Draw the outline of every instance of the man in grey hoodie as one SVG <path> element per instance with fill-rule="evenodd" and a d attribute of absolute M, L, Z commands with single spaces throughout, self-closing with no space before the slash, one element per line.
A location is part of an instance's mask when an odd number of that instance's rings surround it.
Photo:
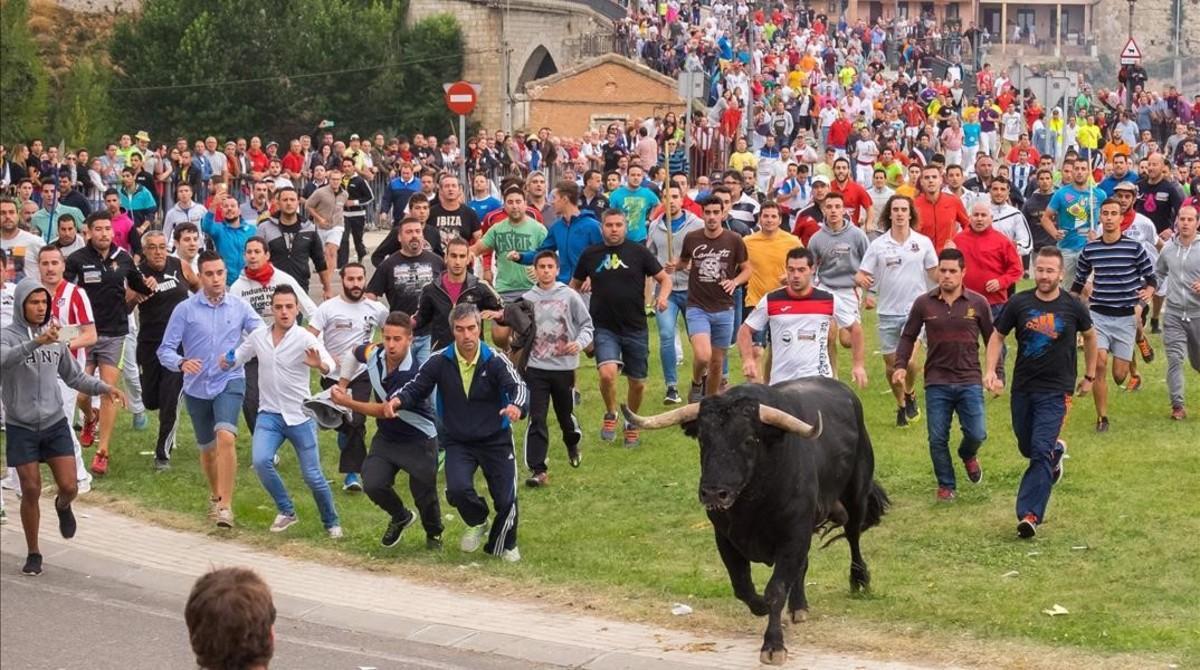
<path fill-rule="evenodd" d="M 77 492 L 77 474 L 70 425 L 64 411 L 58 381 L 60 377 L 68 386 L 88 395 L 109 395 L 115 403 L 124 404 L 122 392 L 95 378 L 83 374 L 65 342 L 60 341 L 60 325 L 51 319 L 50 294 L 35 278 L 25 278 L 17 286 L 14 293 L 13 321 L 0 332 L 0 373 L 6 382 L 0 394 L 5 410 L 7 464 L 16 468 L 22 492 L 21 517 L 29 554 L 22 573 L 32 576 L 42 573 L 42 559 L 38 543 L 41 485 L 40 462 L 46 462 L 50 467 L 58 491 L 55 502 L 62 537 L 71 539 L 76 531 L 76 521 L 70 506 Z"/>
<path fill-rule="evenodd" d="M 549 438 L 547 421 L 549 407 L 552 400 L 571 467 L 578 467 L 581 462 L 579 445 L 583 435 L 573 414 L 573 392 L 580 351 L 586 349 L 593 339 L 593 324 L 588 308 L 579 293 L 556 279 L 559 273 L 558 257 L 554 251 L 544 250 L 537 253 L 534 263 L 537 284 L 522 296 L 534 305 L 536 334 L 530 350 L 525 377 L 529 390 L 529 420 L 525 443 L 526 465 L 533 473 L 525 482 L 530 487 L 545 486 L 548 482 L 546 458 Z"/>
<path fill-rule="evenodd" d="M 1200 372 L 1200 254 L 1192 253 L 1198 242 L 1198 216 L 1196 206 L 1185 206 L 1180 208 L 1176 221 L 1176 234 L 1162 249 L 1156 263 L 1156 274 L 1160 286 L 1166 283 L 1167 291 L 1163 316 L 1163 338 L 1167 356 L 1167 383 L 1172 409 L 1172 419 L 1181 421 L 1186 418 L 1184 391 L 1184 359 L 1186 358 L 1193 369 Z"/>
<path fill-rule="evenodd" d="M 672 280 L 672 290 L 665 310 L 656 313 L 661 363 L 666 387 L 665 404 L 678 404 L 682 402 L 677 390 L 678 376 L 677 367 L 682 360 L 682 344 L 677 333 L 678 318 L 685 314 L 687 309 L 688 271 L 673 270 L 671 274 Z M 683 239 L 690 232 L 703 229 L 704 223 L 699 217 L 682 207 L 682 193 L 677 185 L 669 186 L 663 215 L 651 223 L 647 241 L 648 248 L 664 267 L 674 266 L 679 257 Z"/>

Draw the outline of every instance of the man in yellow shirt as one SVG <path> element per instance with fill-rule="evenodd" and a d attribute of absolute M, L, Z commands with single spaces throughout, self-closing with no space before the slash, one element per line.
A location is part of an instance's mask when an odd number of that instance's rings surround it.
<path fill-rule="evenodd" d="M 1097 149 L 1100 136 L 1100 131 L 1093 118 L 1088 117 L 1086 118 L 1080 118 L 1076 131 L 1076 140 L 1080 146 L 1080 157 L 1091 162 Z"/>
<path fill-rule="evenodd" d="M 759 216 L 759 231 L 747 236 L 743 239 L 751 269 L 751 274 L 746 287 L 745 303 L 747 311 L 753 310 L 767 293 L 780 287 L 786 275 L 786 256 L 791 249 L 804 246 L 799 238 L 781 228 L 783 217 L 778 203 L 768 200 L 761 206 Z M 761 349 L 766 347 L 769 331 L 765 329 L 755 333 L 753 340 L 754 346 Z M 765 361 L 766 371 L 770 369 L 770 358 L 760 357 Z"/>

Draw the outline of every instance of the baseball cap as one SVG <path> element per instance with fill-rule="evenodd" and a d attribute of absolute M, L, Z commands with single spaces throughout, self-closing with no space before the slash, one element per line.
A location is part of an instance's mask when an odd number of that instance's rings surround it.
<path fill-rule="evenodd" d="M 1116 184 L 1113 188 L 1114 192 L 1116 191 L 1125 190 L 1131 191 L 1137 194 L 1138 188 L 1133 182 L 1125 181 L 1121 181 Z"/>
<path fill-rule="evenodd" d="M 828 177 L 824 175 L 817 175 L 812 178 L 812 184 L 814 185 L 819 184 L 830 185 L 830 181 Z"/>

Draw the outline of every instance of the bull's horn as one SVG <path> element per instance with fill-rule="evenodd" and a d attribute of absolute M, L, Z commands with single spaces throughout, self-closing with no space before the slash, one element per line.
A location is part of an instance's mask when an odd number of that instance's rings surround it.
<path fill-rule="evenodd" d="M 639 416 L 622 403 L 621 410 L 627 422 L 641 428 L 650 430 L 664 428 L 695 420 L 699 411 L 699 403 L 690 403 L 680 408 L 652 416 L 646 417 Z"/>
<path fill-rule="evenodd" d="M 815 427 L 779 409 L 765 405 L 759 404 L 759 418 L 762 423 L 774 426 L 782 430 L 795 433 L 805 438 L 814 439 L 822 433 L 822 419 L 819 411 Z"/>

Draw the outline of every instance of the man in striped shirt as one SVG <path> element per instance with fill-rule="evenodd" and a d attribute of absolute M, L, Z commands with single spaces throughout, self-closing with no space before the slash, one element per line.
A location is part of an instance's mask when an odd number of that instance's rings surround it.
<path fill-rule="evenodd" d="M 53 245 L 46 245 L 39 250 L 37 259 L 42 285 L 51 295 L 50 314 L 65 331 L 74 331 L 69 342 L 69 350 L 82 370 L 86 364 L 86 348 L 95 344 L 98 338 L 90 300 L 84 291 L 77 285 L 64 279 L 65 261 L 61 250 Z M 84 466 L 80 442 L 74 431 L 70 431 L 75 453 L 78 490 L 80 494 L 90 491 L 93 477 Z M 67 417 L 73 417 L 79 392 L 68 386 L 60 377 L 59 385 L 62 396 L 64 412 Z"/>
<path fill-rule="evenodd" d="M 1126 380 L 1133 354 L 1136 331 L 1134 312 L 1139 301 L 1148 302 L 1153 296 L 1157 281 L 1150 258 L 1141 244 L 1121 233 L 1123 214 L 1121 205 L 1116 199 L 1107 199 L 1100 205 L 1101 236 L 1087 244 L 1080 254 L 1071 293 L 1077 296 L 1089 285 L 1089 307 L 1097 335 L 1097 360 L 1094 398 L 1097 414 L 1096 432 L 1108 431 L 1108 388 L 1104 373 L 1110 353 L 1113 358 L 1112 377 L 1118 386 Z"/>

